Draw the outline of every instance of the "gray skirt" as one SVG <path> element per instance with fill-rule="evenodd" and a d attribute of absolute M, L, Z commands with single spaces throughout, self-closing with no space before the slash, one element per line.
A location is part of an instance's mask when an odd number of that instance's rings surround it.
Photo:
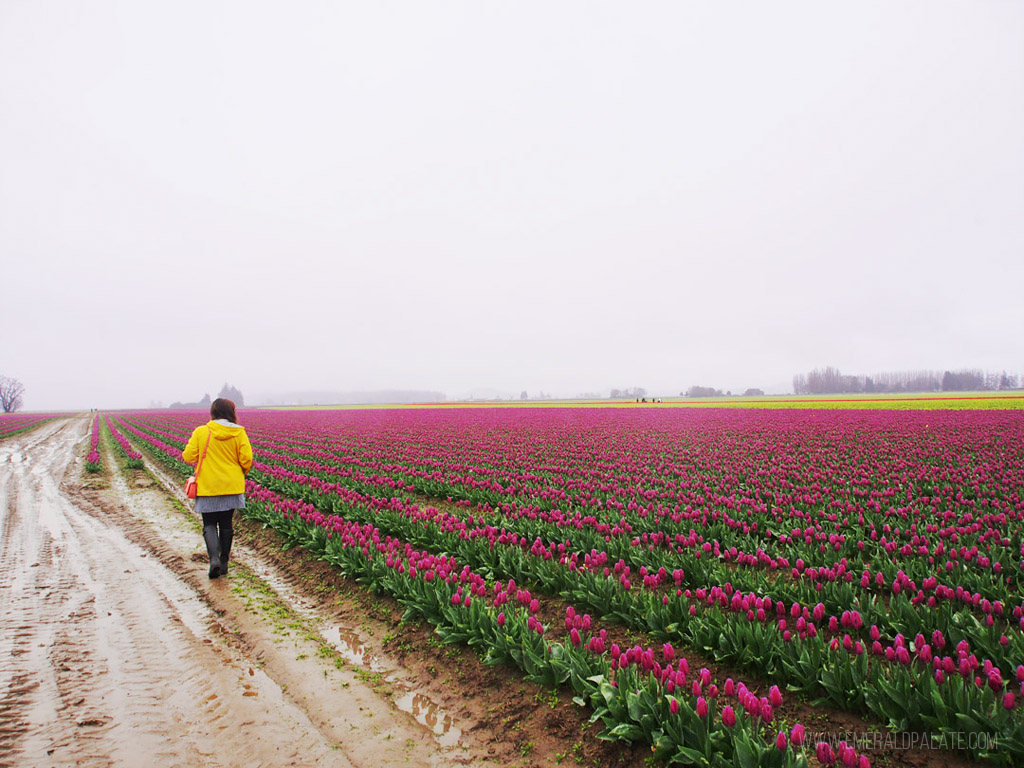
<path fill-rule="evenodd" d="M 197 496 L 195 506 L 195 512 L 200 513 L 205 513 L 220 512 L 229 510 L 245 508 L 245 493 L 240 494 L 212 496 Z"/>

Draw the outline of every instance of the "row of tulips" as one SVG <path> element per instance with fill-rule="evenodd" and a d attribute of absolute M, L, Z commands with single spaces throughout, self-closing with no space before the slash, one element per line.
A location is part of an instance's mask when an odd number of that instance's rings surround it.
<path fill-rule="evenodd" d="M 105 425 L 114 439 L 115 449 L 128 469 L 142 469 L 144 465 L 142 456 L 131 444 L 114 423 L 109 416 L 105 416 Z"/>
<path fill-rule="evenodd" d="M 91 473 L 96 473 L 102 470 L 102 464 L 99 452 L 100 427 L 99 414 L 93 417 L 90 438 L 90 449 L 85 462 L 85 470 Z"/>
<path fill-rule="evenodd" d="M 54 414 L 34 414 L 0 413 L 0 439 L 17 435 L 35 428 L 55 418 Z"/>
<path fill-rule="evenodd" d="M 277 489 L 331 509 L 348 493 L 345 504 L 405 535 L 419 536 L 425 546 L 451 551 L 499 576 L 513 577 L 634 625 L 648 622 L 669 638 L 706 648 L 718 658 L 766 670 L 795 686 L 811 674 L 817 688 L 844 706 L 874 711 L 900 727 L 949 728 L 961 724 L 959 714 L 985 712 L 1002 730 L 1002 746 L 1021 753 L 1014 690 L 1014 657 L 1020 658 L 1019 629 L 1007 627 L 1010 612 L 999 598 L 1013 599 L 993 562 L 979 563 L 1006 539 L 1020 536 L 1012 526 L 996 543 L 992 523 L 951 526 L 960 541 L 975 535 L 970 547 L 959 547 L 956 576 L 981 578 L 987 595 L 952 582 L 943 585 L 925 571 L 912 571 L 914 559 L 928 566 L 928 560 L 887 545 L 854 548 L 847 553 L 845 540 L 818 521 L 812 529 L 812 543 L 791 534 L 756 539 L 757 521 L 740 523 L 727 510 L 701 511 L 706 525 L 699 536 L 693 530 L 636 532 L 650 521 L 645 509 L 631 510 L 614 524 L 620 531 L 600 530 L 601 522 L 564 526 L 560 543 L 548 532 L 557 522 L 539 519 L 546 513 L 506 515 L 494 510 L 468 506 L 423 511 L 408 499 L 356 493 L 323 462 L 297 473 L 282 468 L 290 459 L 281 446 L 301 446 L 300 438 L 275 438 L 266 454 L 277 463 L 256 466 Z M 902 636 L 931 636 L 942 627 L 961 651 L 940 661 L 922 643 L 900 644 Z M 796 550 L 770 556 L 763 547 L 749 548 L 750 554 L 725 541 L 741 541 L 744 537 Z M 796 602 L 798 613 L 782 619 L 762 606 L 768 596 L 787 607 Z M 729 606 L 707 604 L 707 594 L 717 584 L 729 589 Z M 184 429 L 166 424 L 152 431 L 180 444 Z M 948 684 L 950 662 L 955 665 L 958 678 L 971 686 L 966 692 Z M 903 536 L 885 522 L 873 529 L 884 536 Z M 733 606 L 735 592 L 747 592 L 747 605 Z M 362 481 L 357 488 L 381 491 L 381 485 Z M 819 556 L 829 552 L 843 555 L 830 563 Z M 1012 508 L 1005 518 L 1011 526 L 1019 520 Z M 930 663 L 928 682 L 916 679 Z M 1011 615 L 1020 623 L 1019 597 Z M 813 616 L 819 605 L 827 607 L 828 615 Z M 671 528 L 670 516 L 662 514 L 660 522 Z M 968 649 L 976 646 L 984 653 L 980 659 Z M 845 530 L 836 518 L 832 530 Z M 691 588 L 703 583 L 705 595 Z M 312 460 L 295 457 L 294 465 Z M 853 564 L 867 566 L 855 574 Z"/>

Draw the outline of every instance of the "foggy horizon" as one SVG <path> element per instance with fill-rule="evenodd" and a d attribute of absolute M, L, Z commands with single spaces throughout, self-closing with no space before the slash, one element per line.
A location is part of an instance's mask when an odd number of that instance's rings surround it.
<path fill-rule="evenodd" d="M 565 397 L 639 385 L 655 396 L 675 396 L 692 385 L 791 393 L 793 375 L 832 365 L 850 376 L 911 369 L 1024 372 L 1024 4 L 999 2 L 642 4 L 628 7 L 606 2 L 385 4 L 184 2 L 173 5 L 8 2 L 0 6 L 0 241 L 4 265 L 0 287 L 0 372 L 25 384 L 24 410 L 116 409 L 195 400 L 230 382 L 250 401 L 294 392 L 440 391 L 452 400 L 480 391 Z"/>

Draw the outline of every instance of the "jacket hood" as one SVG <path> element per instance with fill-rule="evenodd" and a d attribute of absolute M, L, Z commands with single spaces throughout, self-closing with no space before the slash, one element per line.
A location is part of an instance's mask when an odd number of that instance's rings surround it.
<path fill-rule="evenodd" d="M 244 432 L 244 428 L 238 424 L 222 419 L 221 420 L 209 421 L 207 425 L 210 429 L 212 438 L 218 440 L 228 440 L 233 439 Z"/>

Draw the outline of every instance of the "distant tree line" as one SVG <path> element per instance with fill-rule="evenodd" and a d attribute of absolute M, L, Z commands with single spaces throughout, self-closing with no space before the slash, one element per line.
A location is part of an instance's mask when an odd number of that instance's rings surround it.
<path fill-rule="evenodd" d="M 282 392 L 262 396 L 257 404 L 269 406 L 291 405 L 296 406 L 311 405 L 376 404 L 445 402 L 447 398 L 445 392 L 421 390 L 373 390 L 351 391 L 304 390 L 302 391 Z M 241 405 L 241 401 L 235 400 L 236 405 Z"/>
<path fill-rule="evenodd" d="M 646 397 L 647 391 L 644 387 L 634 387 L 621 389 L 615 388 L 611 389 L 610 398 L 641 398 Z"/>
<path fill-rule="evenodd" d="M 552 395 L 541 390 L 535 395 L 532 398 L 527 391 L 523 390 L 520 394 L 520 400 L 524 401 L 529 400 L 550 400 L 555 399 Z M 498 396 L 492 397 L 470 397 L 470 401 L 479 400 L 500 400 L 504 398 Z"/>
<path fill-rule="evenodd" d="M 240 407 L 244 406 L 244 397 L 241 391 L 232 385 L 225 383 L 219 393 L 217 398 L 225 398 L 233 401 L 236 406 Z M 168 407 L 171 409 L 208 409 L 212 402 L 209 394 L 207 393 L 197 402 L 174 402 Z"/>
<path fill-rule="evenodd" d="M 691 398 L 708 397 L 726 397 L 733 396 L 731 390 L 723 392 L 722 390 L 707 386 L 692 386 L 683 392 L 680 392 L 680 396 Z M 743 393 L 744 397 L 764 396 L 764 390 L 757 388 L 748 388 Z"/>
<path fill-rule="evenodd" d="M 681 392 L 680 394 L 685 397 L 695 398 L 704 397 L 721 397 L 725 396 L 722 390 L 707 386 L 699 386 L 695 385 L 688 388 L 685 392 Z"/>
<path fill-rule="evenodd" d="M 171 403 L 168 407 L 171 409 L 208 409 L 210 406 L 212 401 L 210 396 L 207 392 L 198 402 L 188 402 L 176 401 Z"/>
<path fill-rule="evenodd" d="M 844 375 L 836 368 L 829 366 L 822 369 L 816 369 L 806 374 L 796 374 L 793 378 L 793 392 L 799 395 L 919 392 L 954 391 L 991 391 L 1020 389 L 1020 378 L 1015 374 L 985 372 L 979 369 L 965 369 L 954 371 L 916 370 L 885 372 L 869 376 Z"/>

